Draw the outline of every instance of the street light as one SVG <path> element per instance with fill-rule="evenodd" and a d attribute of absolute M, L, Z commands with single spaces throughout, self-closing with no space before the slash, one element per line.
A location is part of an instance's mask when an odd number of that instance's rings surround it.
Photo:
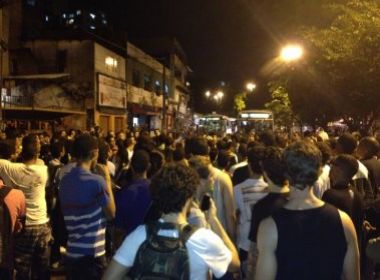
<path fill-rule="evenodd" d="M 210 91 L 206 91 L 205 94 L 205 95 L 208 99 L 211 95 L 211 92 Z"/>
<path fill-rule="evenodd" d="M 295 44 L 289 44 L 281 49 L 281 51 L 280 56 L 282 60 L 286 62 L 290 62 L 295 61 L 299 59 L 303 56 L 304 52 L 302 46 Z"/>
<path fill-rule="evenodd" d="M 224 93 L 222 91 L 218 91 L 216 95 L 219 99 L 222 99 L 224 97 Z"/>
<path fill-rule="evenodd" d="M 246 85 L 246 89 L 250 92 L 251 92 L 257 88 L 255 87 L 257 87 L 255 83 L 251 82 L 248 82 Z"/>

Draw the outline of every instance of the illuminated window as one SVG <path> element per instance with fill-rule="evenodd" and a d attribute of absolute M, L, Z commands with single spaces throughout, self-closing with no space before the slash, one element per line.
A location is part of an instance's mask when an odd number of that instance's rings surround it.
<path fill-rule="evenodd" d="M 112 71 L 115 71 L 116 70 L 118 66 L 118 62 L 117 59 L 116 59 L 112 57 L 109 56 L 105 58 L 105 62 L 106 68 Z"/>

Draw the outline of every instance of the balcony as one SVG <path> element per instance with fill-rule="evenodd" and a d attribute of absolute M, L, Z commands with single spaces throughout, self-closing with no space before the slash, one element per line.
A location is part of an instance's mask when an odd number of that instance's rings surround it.
<path fill-rule="evenodd" d="M 2 96 L 1 99 L 1 105 L 3 109 L 10 109 L 25 108 L 29 108 L 33 107 L 33 105 L 32 98 L 29 96 Z"/>

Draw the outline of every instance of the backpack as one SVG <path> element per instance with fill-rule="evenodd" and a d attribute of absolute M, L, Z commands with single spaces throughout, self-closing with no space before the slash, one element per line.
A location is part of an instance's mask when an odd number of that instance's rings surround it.
<path fill-rule="evenodd" d="M 136 280 L 159 280 L 163 279 L 182 280 L 186 280 L 190 279 L 189 259 L 185 243 L 197 229 L 197 228 L 187 225 L 182 228 L 178 225 L 171 223 L 162 223 L 157 221 L 146 225 L 147 237 L 146 239 L 139 248 L 135 258 L 134 264 L 128 276 Z M 177 230 L 179 234 L 178 238 L 172 237 L 164 236 L 165 232 L 172 231 Z M 158 234 L 162 231 L 162 235 Z"/>
<path fill-rule="evenodd" d="M 52 214 L 51 213 L 57 206 L 59 184 L 60 182 L 58 176 L 60 169 L 64 166 L 61 164 L 59 165 L 54 165 L 56 166 L 50 165 L 48 167 L 48 172 L 49 178 L 47 186 L 45 190 L 45 197 L 47 205 L 47 210 L 50 216 Z"/>
<path fill-rule="evenodd" d="M 12 189 L 9 187 L 3 186 L 0 190 L 0 246 L 0 267 L 4 265 L 9 261 L 9 257 L 11 248 L 12 228 L 12 222 L 10 212 L 5 202 L 5 198 Z"/>

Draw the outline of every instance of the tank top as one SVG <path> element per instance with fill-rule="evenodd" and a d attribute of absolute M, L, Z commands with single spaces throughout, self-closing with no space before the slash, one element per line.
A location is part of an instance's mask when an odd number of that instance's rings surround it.
<path fill-rule="evenodd" d="M 341 279 L 344 259 L 347 247 L 342 222 L 338 210 L 327 203 L 321 207 L 305 210 L 291 210 L 283 208 L 274 214 L 273 218 L 276 224 L 278 233 L 278 240 L 276 252 L 277 264 L 277 280 L 287 279 L 296 280 L 336 280 Z"/>

